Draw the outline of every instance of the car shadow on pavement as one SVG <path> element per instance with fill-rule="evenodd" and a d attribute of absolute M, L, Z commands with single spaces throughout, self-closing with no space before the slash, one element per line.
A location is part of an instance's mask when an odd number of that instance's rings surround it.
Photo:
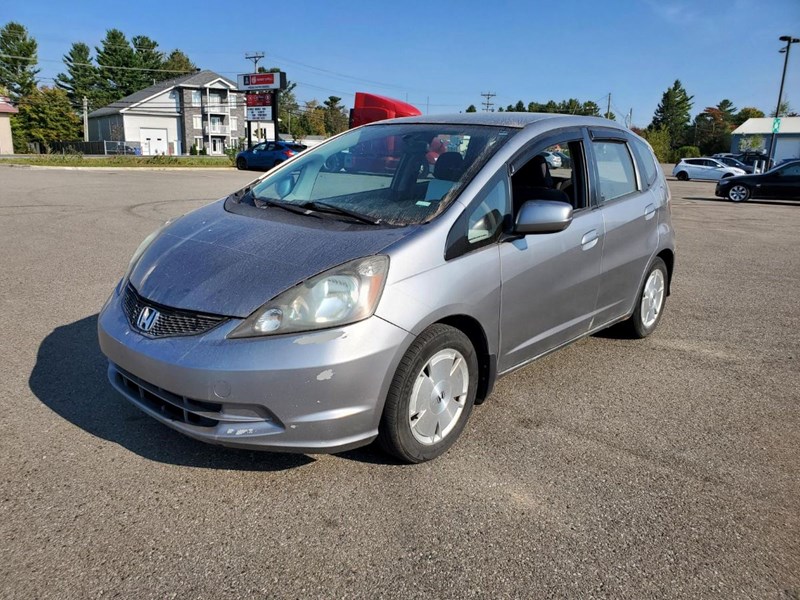
<path fill-rule="evenodd" d="M 753 199 L 751 198 L 744 202 L 738 203 L 742 205 L 749 204 L 753 204 L 775 206 L 786 206 L 797 205 L 797 202 L 789 200 L 785 201 L 780 199 Z M 737 204 L 727 198 L 713 197 L 683 197 L 682 200 L 692 200 L 724 203 L 731 204 Z"/>
<path fill-rule="evenodd" d="M 301 454 L 283 454 L 233 449 L 205 444 L 187 437 L 157 422 L 130 404 L 112 388 L 107 379 L 107 361 L 100 351 L 97 341 L 97 314 L 73 323 L 58 327 L 42 341 L 37 354 L 37 359 L 29 380 L 30 389 L 41 402 L 63 418 L 91 434 L 118 444 L 147 459 L 176 465 L 215 469 L 258 471 L 277 471 L 295 468 L 314 462 L 315 458 Z"/>

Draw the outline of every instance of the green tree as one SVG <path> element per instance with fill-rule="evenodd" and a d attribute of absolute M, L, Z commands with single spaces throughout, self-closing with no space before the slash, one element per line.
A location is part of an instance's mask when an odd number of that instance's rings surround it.
<path fill-rule="evenodd" d="M 769 116 L 773 118 L 780 117 L 793 117 L 798 115 L 792 109 L 788 100 L 782 100 L 779 106 L 777 111 L 775 110 L 771 111 Z"/>
<path fill-rule="evenodd" d="M 81 106 L 83 97 L 87 97 L 89 101 L 89 110 L 99 108 L 96 101 L 98 78 L 97 70 L 92 63 L 89 46 L 81 42 L 73 43 L 69 51 L 63 58 L 67 72 L 58 74 L 56 78 L 56 86 L 65 91 L 75 109 Z"/>
<path fill-rule="evenodd" d="M 182 72 L 186 74 L 196 71 L 197 67 L 189 58 L 185 53 L 178 49 L 174 49 L 169 55 L 163 63 L 161 68 L 167 72 L 161 73 L 161 79 L 167 79 L 180 76 Z"/>
<path fill-rule="evenodd" d="M 167 73 L 163 71 L 163 66 L 165 59 L 164 54 L 158 50 L 158 43 L 147 36 L 140 35 L 132 37 L 132 47 L 134 51 L 134 66 L 138 69 L 131 72 L 132 80 L 136 91 L 150 86 L 159 81 L 171 78 L 177 76 L 178 74 Z"/>
<path fill-rule="evenodd" d="M 103 106 L 113 102 L 141 89 L 141 77 L 136 70 L 138 65 L 135 51 L 125 36 L 123 32 L 117 29 L 109 29 L 100 46 L 95 48 L 99 82 L 97 92 L 98 99 Z"/>
<path fill-rule="evenodd" d="M 752 107 L 744 107 L 734 116 L 734 123 L 737 127 L 741 125 L 746 121 L 751 118 L 764 118 L 765 116 L 764 112 L 756 108 Z"/>
<path fill-rule="evenodd" d="M 343 132 L 348 128 L 348 118 L 345 112 L 345 107 L 340 104 L 341 98 L 334 96 L 330 96 L 324 103 L 324 109 L 325 113 L 324 117 L 326 134 L 330 136 Z"/>
<path fill-rule="evenodd" d="M 522 100 L 519 100 L 514 107 L 514 112 L 526 112 L 526 106 L 523 102 Z"/>
<path fill-rule="evenodd" d="M 685 138 L 685 131 L 690 122 L 690 112 L 693 105 L 692 100 L 694 96 L 689 96 L 679 80 L 675 80 L 674 84 L 665 91 L 655 112 L 650 128 L 655 129 L 666 128 L 669 133 L 670 141 L 673 150 L 681 146 Z"/>
<path fill-rule="evenodd" d="M 81 122 L 73 110 L 66 92 L 57 88 L 43 87 L 22 98 L 18 105 L 19 113 L 12 116 L 12 127 L 14 134 L 15 152 L 27 152 L 27 142 L 36 142 L 45 145 L 53 141 L 65 141 L 77 139 L 80 134 Z"/>
<path fill-rule="evenodd" d="M 17 102 L 23 97 L 33 92 L 36 88 L 36 76 L 40 70 L 36 68 L 38 62 L 37 53 L 38 45 L 35 39 L 29 36 L 27 29 L 22 25 L 13 21 L 0 28 L 0 84 L 6 88 L 12 101 Z"/>
<path fill-rule="evenodd" d="M 669 132 L 664 126 L 660 128 L 650 128 L 642 132 L 642 137 L 647 140 L 653 150 L 660 163 L 667 163 L 672 161 L 672 147 Z"/>
<path fill-rule="evenodd" d="M 473 113 L 477 112 L 475 105 L 471 104 L 466 108 L 465 112 L 469 113 Z"/>

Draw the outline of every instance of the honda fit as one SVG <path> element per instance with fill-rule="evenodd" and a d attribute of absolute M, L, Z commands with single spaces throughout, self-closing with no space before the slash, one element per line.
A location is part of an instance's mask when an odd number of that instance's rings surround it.
<path fill-rule="evenodd" d="M 646 338 L 662 319 L 676 258 L 667 184 L 647 142 L 615 123 L 601 118 L 511 112 L 504 114 L 413 117 L 371 124 L 344 133 L 289 160 L 241 190 L 164 225 L 143 242 L 99 315 L 99 339 L 112 385 L 128 400 L 156 420 L 198 440 L 231 447 L 312 453 L 342 451 L 378 440 L 385 449 L 408 462 L 421 462 L 441 455 L 459 438 L 475 405 L 487 399 L 497 378 L 571 342 L 618 323 L 631 337 Z M 557 151 L 570 159 L 555 169 L 544 157 Z M 442 149 L 432 166 L 426 158 L 433 144 Z"/>

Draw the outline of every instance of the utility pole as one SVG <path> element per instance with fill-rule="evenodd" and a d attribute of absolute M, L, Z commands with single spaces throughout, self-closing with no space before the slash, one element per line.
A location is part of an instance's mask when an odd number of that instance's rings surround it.
<path fill-rule="evenodd" d="M 607 110 L 606 115 L 606 119 L 610 119 L 611 105 L 611 94 L 609 91 L 608 95 Z"/>
<path fill-rule="evenodd" d="M 778 102 L 775 114 L 775 119 L 773 123 L 773 131 L 770 140 L 769 152 L 767 158 L 767 168 L 771 168 L 775 149 L 777 134 L 777 128 L 779 125 L 780 111 L 785 80 L 790 51 L 792 43 L 800 43 L 800 39 L 789 36 L 781 36 L 778 40 L 786 42 L 786 46 L 779 51 L 785 54 L 784 63 L 778 98 Z"/>
<path fill-rule="evenodd" d="M 496 93 L 488 92 L 479 94 L 483 97 L 487 99 L 481 103 L 485 106 L 483 110 L 485 112 L 489 112 L 491 108 L 494 104 L 491 100 L 491 98 L 496 96 Z"/>
<path fill-rule="evenodd" d="M 84 95 L 82 100 L 83 104 L 83 121 L 84 141 L 89 142 L 88 121 L 88 98 Z"/>
<path fill-rule="evenodd" d="M 429 114 L 429 108 L 430 104 L 429 100 L 430 100 L 428 95 L 426 98 L 426 115 Z"/>
<path fill-rule="evenodd" d="M 257 72 L 258 62 L 266 56 L 263 52 L 252 52 L 246 54 L 245 57 L 246 60 L 253 60 L 253 73 Z"/>

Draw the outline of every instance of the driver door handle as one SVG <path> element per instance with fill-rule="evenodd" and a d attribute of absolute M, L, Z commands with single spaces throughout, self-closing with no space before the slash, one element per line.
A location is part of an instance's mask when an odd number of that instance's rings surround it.
<path fill-rule="evenodd" d="M 582 250 L 586 251 L 594 247 L 597 243 L 599 236 L 596 230 L 591 230 L 583 235 L 581 242 Z"/>

